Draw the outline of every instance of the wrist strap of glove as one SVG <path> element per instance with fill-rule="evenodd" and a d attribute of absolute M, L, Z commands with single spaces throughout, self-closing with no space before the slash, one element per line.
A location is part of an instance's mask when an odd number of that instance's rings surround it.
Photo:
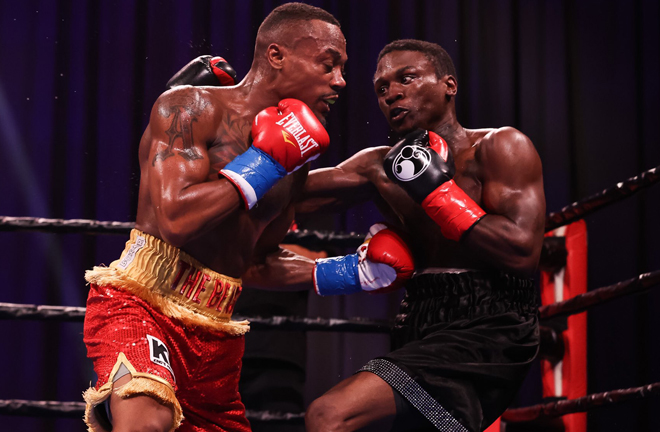
<path fill-rule="evenodd" d="M 235 85 L 236 73 L 234 69 L 228 64 L 224 58 L 220 57 L 213 57 L 209 62 L 212 71 L 222 86 L 231 86 Z"/>
<path fill-rule="evenodd" d="M 361 287 L 358 270 L 358 254 L 357 253 L 339 257 L 317 259 L 313 274 L 315 291 L 322 296 L 352 294 L 361 291 Z"/>
<path fill-rule="evenodd" d="M 459 241 L 463 234 L 482 218 L 486 214 L 475 201 L 470 198 L 459 186 L 455 184 L 454 179 L 444 183 L 425 198 L 421 204 L 426 212 L 440 227 L 443 235 L 447 238 L 455 241 Z"/>
<path fill-rule="evenodd" d="M 286 170 L 269 155 L 251 145 L 247 151 L 237 156 L 224 167 L 219 173 L 225 177 L 236 186 L 243 199 L 246 209 L 251 209 L 264 194 L 273 187 L 275 183 L 287 175 Z"/>

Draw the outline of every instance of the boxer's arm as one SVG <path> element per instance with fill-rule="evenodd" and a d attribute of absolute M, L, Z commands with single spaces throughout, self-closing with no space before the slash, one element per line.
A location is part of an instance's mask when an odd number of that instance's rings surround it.
<path fill-rule="evenodd" d="M 245 287 L 278 290 L 306 290 L 313 286 L 318 294 L 323 296 L 350 294 L 363 291 L 374 293 L 383 293 L 397 290 L 412 276 L 414 269 L 412 254 L 400 234 L 382 224 L 375 224 L 370 229 L 367 238 L 354 254 L 329 258 L 318 256 L 316 260 L 312 260 L 311 253 L 306 256 L 300 255 L 285 247 L 279 247 L 255 261 L 242 277 Z"/>
<path fill-rule="evenodd" d="M 294 252 L 284 247 L 278 247 L 267 254 L 251 265 L 249 269 L 242 277 L 244 287 L 281 291 L 295 291 L 308 290 L 313 287 L 312 276 L 315 263 L 314 260 Z"/>
<path fill-rule="evenodd" d="M 210 176 L 211 169 L 207 143 L 213 141 L 221 112 L 208 99 L 208 93 L 199 88 L 183 87 L 164 93 L 157 101 L 152 110 L 148 132 L 150 142 L 148 158 L 143 161 L 142 176 L 146 175 L 150 198 L 161 236 L 166 242 L 179 247 L 216 226 L 243 206 L 240 195 L 232 184 L 223 177 Z"/>
<path fill-rule="evenodd" d="M 475 156 L 483 171 L 481 207 L 488 213 L 464 235 L 461 241 L 482 258 L 495 266 L 520 274 L 529 275 L 534 272 L 538 264 L 543 239 L 545 218 L 545 199 L 544 195 L 541 162 L 538 154 L 532 143 L 525 135 L 513 128 L 501 128 L 483 139 Z"/>
<path fill-rule="evenodd" d="M 374 178 L 382 172 L 381 166 L 383 157 L 389 147 L 375 147 L 363 150 L 335 167 L 318 169 L 310 171 L 301 198 L 296 204 L 296 214 L 304 214 L 325 211 L 340 211 L 360 203 L 373 199 L 378 194 L 373 182 Z"/>
<path fill-rule="evenodd" d="M 312 288 L 312 275 L 315 261 L 280 245 L 293 221 L 294 207 L 290 205 L 264 229 L 255 247 L 251 265 L 242 277 L 244 287 L 272 290 L 286 291 L 307 290 Z"/>

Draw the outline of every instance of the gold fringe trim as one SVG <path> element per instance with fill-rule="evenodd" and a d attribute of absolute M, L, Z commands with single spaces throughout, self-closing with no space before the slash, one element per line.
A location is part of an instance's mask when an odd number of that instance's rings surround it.
<path fill-rule="evenodd" d="M 220 321 L 211 316 L 207 316 L 178 304 L 175 297 L 164 297 L 146 287 L 114 268 L 96 266 L 91 270 L 87 270 L 85 274 L 86 281 L 101 286 L 114 286 L 125 290 L 134 294 L 143 299 L 167 316 L 179 320 L 187 325 L 200 326 L 211 328 L 221 331 L 233 336 L 238 336 L 243 335 L 250 330 L 249 321 L 245 320 L 241 321 Z"/>
<path fill-rule="evenodd" d="M 171 409 L 173 413 L 173 425 L 170 432 L 179 427 L 183 419 L 182 409 L 176 397 L 174 389 L 168 381 L 161 377 L 150 374 L 138 372 L 127 359 L 124 353 L 121 351 L 106 383 L 97 390 L 92 387 L 88 388 L 83 394 L 83 398 L 87 404 L 85 412 L 84 420 L 89 432 L 110 432 L 103 428 L 96 419 L 94 413 L 95 407 L 104 402 L 112 393 L 116 375 L 122 365 L 126 367 L 132 378 L 130 381 L 114 390 L 115 394 L 123 399 L 138 395 L 144 395 L 152 397 L 161 404 Z"/>
<path fill-rule="evenodd" d="M 104 402 L 111 394 L 111 387 L 103 388 L 103 387 L 96 391 L 92 386 L 83 393 L 83 399 L 85 400 L 86 404 L 84 419 L 88 432 L 110 432 L 101 426 L 96 419 L 94 412 L 94 408 L 99 404 Z"/>

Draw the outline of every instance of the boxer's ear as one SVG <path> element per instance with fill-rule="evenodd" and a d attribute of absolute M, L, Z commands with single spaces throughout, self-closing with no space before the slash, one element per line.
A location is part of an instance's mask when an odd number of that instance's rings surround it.
<path fill-rule="evenodd" d="M 442 80 L 446 87 L 446 91 L 445 93 L 448 100 L 452 97 L 456 96 L 457 92 L 457 88 L 458 86 L 457 81 L 455 77 L 451 75 L 445 75 L 442 79 Z"/>
<path fill-rule="evenodd" d="M 272 43 L 267 47 L 266 53 L 267 59 L 270 65 L 275 69 L 282 69 L 284 63 L 285 53 L 285 48 L 280 45 L 276 43 Z"/>

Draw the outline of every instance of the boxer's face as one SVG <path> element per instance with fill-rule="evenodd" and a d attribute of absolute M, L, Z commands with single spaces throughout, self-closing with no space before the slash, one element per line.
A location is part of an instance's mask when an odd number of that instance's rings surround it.
<path fill-rule="evenodd" d="M 338 97 L 338 92 L 345 87 L 346 83 L 343 78 L 344 66 L 347 60 L 346 49 L 346 42 L 343 34 L 337 26 L 318 20 L 313 20 L 300 27 L 300 32 L 287 51 L 288 55 L 285 59 L 282 73 L 286 75 L 286 82 L 282 95 L 286 97 L 293 97 L 306 103 L 320 120 L 325 124 L 325 117 Z"/>
<path fill-rule="evenodd" d="M 378 64 L 374 79 L 374 86 L 380 108 L 393 130 L 401 135 L 418 128 L 433 130 L 436 126 L 442 122 L 447 111 L 447 91 L 446 76 L 442 79 L 438 79 L 434 65 L 423 52 L 413 51 L 392 51 L 382 57 Z"/>

